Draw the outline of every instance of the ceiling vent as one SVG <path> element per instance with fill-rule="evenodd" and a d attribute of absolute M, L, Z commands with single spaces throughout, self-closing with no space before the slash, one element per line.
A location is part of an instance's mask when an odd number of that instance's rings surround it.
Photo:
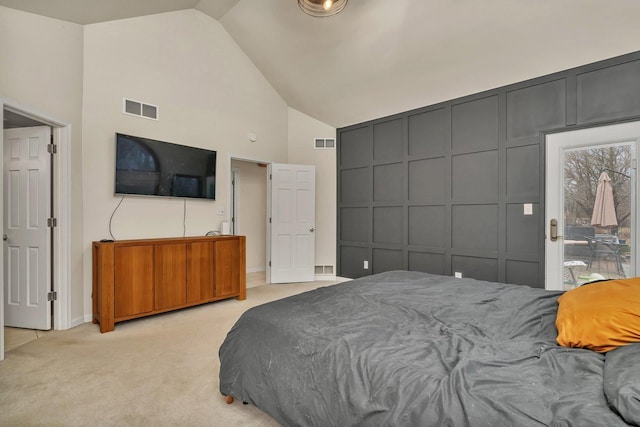
<path fill-rule="evenodd" d="M 314 143 L 314 148 L 317 149 L 335 149 L 336 145 L 335 142 L 335 138 L 315 138 Z"/>
<path fill-rule="evenodd" d="M 125 114 L 137 116 L 155 120 L 159 120 L 158 115 L 159 110 L 158 106 L 157 106 L 125 98 L 123 100 L 123 113 Z"/>

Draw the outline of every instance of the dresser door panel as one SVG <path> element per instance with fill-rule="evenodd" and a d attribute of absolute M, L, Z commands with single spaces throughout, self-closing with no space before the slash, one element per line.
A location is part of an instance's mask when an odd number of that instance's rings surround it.
<path fill-rule="evenodd" d="M 155 288 L 154 309 L 159 310 L 186 304 L 186 244 L 182 243 L 176 244 L 162 244 L 154 245 L 155 249 Z"/>
<path fill-rule="evenodd" d="M 208 300 L 214 297 L 213 274 L 213 264 L 214 262 L 213 249 L 214 242 L 199 242 L 187 244 L 187 303 L 193 303 Z"/>
<path fill-rule="evenodd" d="M 240 254 L 240 248 L 236 241 L 230 240 L 215 241 L 215 261 L 214 265 L 215 271 L 215 286 L 216 296 L 221 296 L 239 294 L 240 290 L 240 275 L 237 267 Z"/>
<path fill-rule="evenodd" d="M 149 312 L 154 309 L 153 291 L 154 281 L 153 256 L 153 245 L 142 245 L 140 246 L 124 246 L 115 248 L 115 265 L 116 265 L 114 281 L 114 318 L 120 318 Z"/>

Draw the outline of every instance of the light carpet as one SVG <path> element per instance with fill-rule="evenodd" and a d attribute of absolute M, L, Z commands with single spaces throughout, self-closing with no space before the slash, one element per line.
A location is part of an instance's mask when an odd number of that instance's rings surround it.
<path fill-rule="evenodd" d="M 232 299 L 116 324 L 115 331 L 101 334 L 97 325 L 87 323 L 66 331 L 55 331 L 8 352 L 5 361 L 0 362 L 0 425 L 7 426 L 268 426 L 278 426 L 272 418 L 256 408 L 237 401 L 228 406 L 219 391 L 219 363 L 218 350 L 227 333 L 242 313 L 251 307 L 323 286 L 328 286 L 337 282 L 312 282 L 299 284 L 264 285 L 248 289 L 245 302 Z"/>

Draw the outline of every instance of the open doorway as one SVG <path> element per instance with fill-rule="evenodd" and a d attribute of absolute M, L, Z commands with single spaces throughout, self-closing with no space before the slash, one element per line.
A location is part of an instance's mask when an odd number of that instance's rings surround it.
<path fill-rule="evenodd" d="M 246 236 L 246 243 L 247 287 L 254 287 L 265 283 L 267 220 L 266 216 L 267 208 L 266 194 L 267 186 L 267 172 L 266 163 L 255 161 L 232 158 L 231 163 L 230 220 L 230 227 L 231 233 Z"/>
<path fill-rule="evenodd" d="M 27 128 L 37 126 L 47 127 L 50 131 L 56 154 L 53 161 L 50 177 L 53 190 L 50 195 L 51 206 L 50 210 L 51 216 L 50 244 L 45 256 L 51 267 L 47 275 L 50 289 L 53 293 L 47 297 L 53 298 L 51 324 L 54 329 L 68 329 L 71 325 L 69 306 L 70 239 L 70 140 L 71 130 L 69 124 L 31 112 L 27 109 L 22 108 L 6 103 L 0 99 L 0 114 L 3 118 L 3 128 Z M 5 265 L 6 244 L 0 252 L 2 263 L 3 291 L 0 297 L 0 360 L 4 359 L 5 296 L 4 282 L 7 270 Z M 2 212 L 3 226 L 6 215 L 5 211 L 4 170 L 4 154 L 6 147 L 4 132 L 0 138 L 3 150 L 2 180 L 0 180 L 3 190 Z"/>
<path fill-rule="evenodd" d="M 51 289 L 51 229 L 46 226 L 51 213 L 51 154 L 47 149 L 51 143 L 51 127 L 35 120 L 4 109 L 3 128 L 3 250 L 3 280 L 5 349 L 9 351 L 38 337 L 39 331 L 52 329 L 52 303 L 49 299 Z"/>

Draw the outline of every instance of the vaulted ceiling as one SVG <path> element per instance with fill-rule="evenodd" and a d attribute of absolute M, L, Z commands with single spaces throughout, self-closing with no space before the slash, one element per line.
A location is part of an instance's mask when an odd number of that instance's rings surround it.
<path fill-rule="evenodd" d="M 290 106 L 335 127 L 340 127 L 482 91 L 615 56 L 640 50 L 640 0 L 350 0 L 343 12 L 330 18 L 313 18 L 302 13 L 295 0 L 0 0 L 0 5 L 81 24 L 89 24 L 117 19 L 195 8 L 218 20 Z"/>

